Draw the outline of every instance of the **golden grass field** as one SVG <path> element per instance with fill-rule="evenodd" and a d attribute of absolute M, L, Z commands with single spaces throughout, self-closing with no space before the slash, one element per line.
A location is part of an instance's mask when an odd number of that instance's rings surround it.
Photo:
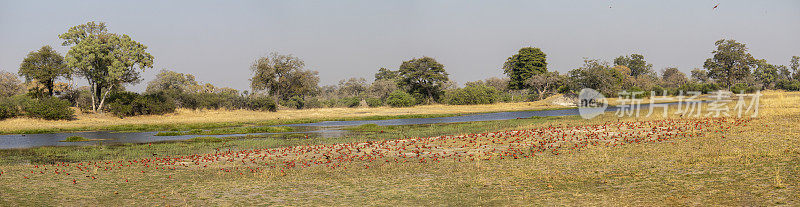
<path fill-rule="evenodd" d="M 425 205 L 536 206 L 540 205 L 603 206 L 703 206 L 712 205 L 735 206 L 800 206 L 800 107 L 800 92 L 764 92 L 758 118 L 728 119 L 712 121 L 677 117 L 621 118 L 608 114 L 590 120 L 568 117 L 424 126 L 409 129 L 453 132 L 444 138 L 437 134 L 426 137 L 384 137 L 378 133 L 357 139 L 303 140 L 235 140 L 219 143 L 161 143 L 150 145 L 135 145 L 116 148 L 97 147 L 20 150 L 18 154 L 35 153 L 42 155 L 53 151 L 74 149 L 74 153 L 108 153 L 106 157 L 59 163 L 0 162 L 0 205 L 62 205 L 75 206 L 98 205 L 198 206 L 219 205 L 343 205 L 414 206 Z M 150 152 L 176 147 L 175 151 L 153 157 Z M 531 146 L 547 147 L 545 151 L 535 151 Z M 130 155 L 123 159 L 116 156 L 121 154 Z M 531 132 L 524 135 L 512 130 Z M 558 153 L 549 151 L 559 146 Z"/>

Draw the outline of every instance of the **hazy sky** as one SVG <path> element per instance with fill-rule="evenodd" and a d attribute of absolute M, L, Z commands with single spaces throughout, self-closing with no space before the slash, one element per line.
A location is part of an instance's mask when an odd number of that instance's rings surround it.
<path fill-rule="evenodd" d="M 27 53 L 44 45 L 51 45 L 63 54 L 68 50 L 57 37 L 70 27 L 92 21 L 107 22 L 110 32 L 128 34 L 135 40 L 149 46 L 148 51 L 155 56 L 155 67 L 143 73 L 144 82 L 128 88 L 140 92 L 159 69 L 165 69 L 194 74 L 199 81 L 244 90 L 249 88 L 250 66 L 255 59 L 273 51 L 292 54 L 303 59 L 309 69 L 320 71 L 321 85 L 334 84 L 347 77 L 363 77 L 371 81 L 376 70 L 381 67 L 396 69 L 402 61 L 427 55 L 438 60 L 459 84 L 494 76 L 503 77 L 501 67 L 504 61 L 521 47 L 532 46 L 541 48 L 547 55 L 550 70 L 565 72 L 580 66 L 584 57 L 611 60 L 617 56 L 633 53 L 642 54 L 658 70 L 667 67 L 677 67 L 685 73 L 701 65 L 714 48 L 714 40 L 732 38 L 747 44 L 754 57 L 767 59 L 770 63 L 787 65 L 792 55 L 800 55 L 800 1 L 738 1 L 716 0 L 666 1 L 416 1 L 164 1 L 0 1 L 0 69 L 16 73 L 21 61 Z"/>

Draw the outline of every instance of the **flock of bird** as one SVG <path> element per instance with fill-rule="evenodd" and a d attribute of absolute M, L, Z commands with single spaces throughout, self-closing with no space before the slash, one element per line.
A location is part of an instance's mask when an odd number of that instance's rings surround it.
<path fill-rule="evenodd" d="M 28 170 L 17 171 L 10 175 L 0 169 L 0 179 L 11 176 L 23 180 L 46 176 L 74 184 L 113 176 L 121 182 L 129 182 L 128 178 L 108 175 L 115 172 L 140 173 L 146 176 L 156 171 L 173 171 L 202 169 L 239 175 L 269 171 L 285 174 L 284 170 L 320 167 L 333 169 L 357 166 L 367 168 L 374 162 L 393 163 L 415 162 L 432 164 L 444 161 L 463 162 L 478 162 L 482 160 L 505 159 L 521 159 L 544 155 L 549 156 L 575 152 L 588 147 L 613 147 L 635 144 L 662 142 L 674 139 L 699 136 L 711 132 L 725 132 L 733 127 L 746 125 L 751 119 L 711 118 L 703 119 L 672 119 L 652 121 L 608 122 L 603 124 L 574 126 L 554 126 L 522 130 L 512 130 L 470 134 L 415 138 L 409 138 L 379 141 L 317 145 L 306 145 L 263 149 L 225 150 L 216 149 L 214 153 L 177 156 L 150 157 L 132 160 L 103 161 L 70 163 L 54 163 L 42 165 L 31 164 Z M 208 171 L 196 171 L 200 173 Z"/>

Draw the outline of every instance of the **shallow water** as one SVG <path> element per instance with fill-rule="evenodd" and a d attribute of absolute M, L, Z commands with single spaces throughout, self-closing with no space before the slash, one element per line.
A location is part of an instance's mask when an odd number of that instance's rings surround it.
<path fill-rule="evenodd" d="M 388 125 L 403 125 L 449 123 L 481 121 L 507 120 L 520 118 L 560 116 L 578 115 L 578 108 L 571 109 L 505 112 L 474 114 L 459 116 L 432 118 L 420 118 L 352 121 L 327 121 L 312 123 L 281 125 L 295 128 L 294 132 L 270 133 L 256 133 L 251 135 L 273 134 L 277 136 L 284 135 L 288 137 L 292 134 L 305 134 L 309 136 L 326 138 L 331 137 L 340 137 L 351 133 L 340 128 L 346 126 L 356 126 L 365 124 Z M 155 136 L 157 132 L 117 132 L 102 131 L 98 132 L 85 132 L 63 133 L 15 135 L 0 135 L 0 149 L 17 149 L 47 146 L 81 146 L 101 144 L 141 143 L 181 140 L 190 139 L 196 137 L 221 136 L 242 136 L 248 134 L 204 135 L 160 136 Z M 96 141 L 78 142 L 60 142 L 70 136 L 79 136 L 91 139 L 97 139 Z M 643 109 L 649 108 L 648 104 L 642 104 Z M 615 107 L 610 107 L 605 111 L 613 111 Z"/>

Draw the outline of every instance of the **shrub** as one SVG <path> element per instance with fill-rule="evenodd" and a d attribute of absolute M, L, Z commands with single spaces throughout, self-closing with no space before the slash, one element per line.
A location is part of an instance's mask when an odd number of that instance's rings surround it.
<path fill-rule="evenodd" d="M 484 104 L 488 104 L 495 103 L 498 99 L 497 95 L 498 93 L 495 88 L 482 85 L 473 85 L 462 88 L 449 91 L 445 94 L 444 103 L 452 105 L 465 105 Z"/>
<path fill-rule="evenodd" d="M 746 84 L 742 83 L 738 83 L 736 84 L 730 88 L 731 92 L 738 94 L 741 93 L 751 93 L 758 89 L 755 87 L 751 87 Z"/>
<path fill-rule="evenodd" d="M 252 96 L 248 98 L 247 108 L 251 110 L 265 111 L 269 111 L 273 112 L 277 111 L 277 106 L 274 100 L 268 97 L 264 96 Z"/>
<path fill-rule="evenodd" d="M 58 99 L 58 98 L 49 97 L 31 101 L 23 105 L 23 109 L 29 117 L 38 118 L 49 120 L 69 120 L 74 118 L 74 111 L 68 107 L 70 107 L 70 103 L 67 101 Z"/>
<path fill-rule="evenodd" d="M 383 106 L 383 101 L 381 99 L 375 98 L 366 98 L 365 100 L 368 106 L 371 107 L 378 107 Z"/>
<path fill-rule="evenodd" d="M 344 98 L 340 99 L 341 105 L 346 107 L 353 108 L 360 106 L 360 98 L 356 97 L 347 97 L 349 98 Z"/>
<path fill-rule="evenodd" d="M 409 94 L 403 91 L 399 90 L 395 90 L 387 97 L 386 104 L 393 107 L 404 107 L 413 106 L 416 102 L 415 98 L 413 97 Z"/>
<path fill-rule="evenodd" d="M 0 101 L 0 120 L 11 118 L 15 117 L 19 115 L 19 110 L 16 103 L 12 100 L 9 98 L 1 98 Z"/>
<path fill-rule="evenodd" d="M 787 80 L 781 80 L 776 84 L 776 88 L 785 90 L 790 91 L 800 91 L 800 81 L 796 80 L 791 80 L 793 81 Z"/>
<path fill-rule="evenodd" d="M 174 112 L 176 108 L 175 101 L 161 92 L 152 94 L 142 95 L 131 92 L 118 92 L 109 97 L 110 102 L 106 110 L 119 117 L 142 115 L 159 115 Z"/>
<path fill-rule="evenodd" d="M 304 108 L 320 108 L 324 107 L 324 103 L 317 98 L 308 98 L 305 102 Z"/>

